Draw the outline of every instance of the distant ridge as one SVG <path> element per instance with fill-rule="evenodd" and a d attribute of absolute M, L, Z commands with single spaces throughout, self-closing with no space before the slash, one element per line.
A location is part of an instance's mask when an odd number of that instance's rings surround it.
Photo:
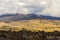
<path fill-rule="evenodd" d="M 55 17 L 51 16 L 41 15 L 40 16 L 41 19 L 45 19 L 56 20 L 60 20 L 60 17 Z"/>
<path fill-rule="evenodd" d="M 5 15 L 1 15 L 0 17 L 4 17 L 13 16 L 19 15 L 17 14 L 3 14 Z"/>
<path fill-rule="evenodd" d="M 0 16 L 0 21 L 11 21 L 22 20 L 26 20 L 37 19 L 38 18 L 37 15 L 33 14 L 29 14 L 25 15 L 26 14 L 5 14 Z"/>
<path fill-rule="evenodd" d="M 0 21 L 11 21 L 22 20 L 26 20 L 39 19 L 43 19 L 56 20 L 60 20 L 60 17 L 55 17 L 43 15 L 39 15 L 39 16 L 35 14 L 26 14 L 28 15 L 22 14 L 5 14 L 0 16 Z"/>

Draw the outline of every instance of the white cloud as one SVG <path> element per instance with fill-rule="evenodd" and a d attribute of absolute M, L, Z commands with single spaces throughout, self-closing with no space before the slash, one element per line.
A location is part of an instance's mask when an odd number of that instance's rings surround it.
<path fill-rule="evenodd" d="M 46 15 L 56 16 L 59 17 L 60 15 L 60 10 L 59 12 L 60 8 L 60 0 L 0 0 L 0 16 L 1 14 L 10 13 L 18 13 L 16 12 L 21 13 L 27 14 L 30 13 L 34 13 Z"/>
<path fill-rule="evenodd" d="M 1 8 L 0 8 L 0 13 L 4 14 L 4 13 L 15 13 L 16 12 L 28 14 L 27 13 L 32 13 L 32 11 L 36 10 L 36 8 L 34 8 L 34 6 L 37 6 L 38 8 L 39 4 L 37 2 L 41 2 L 38 0 L 35 1 L 35 0 L 2 0 L 0 1 L 1 4 L 0 5 Z M 32 7 L 31 7 L 32 6 Z M 32 8 L 32 9 L 31 8 Z M 2 12 L 3 11 L 3 12 Z"/>

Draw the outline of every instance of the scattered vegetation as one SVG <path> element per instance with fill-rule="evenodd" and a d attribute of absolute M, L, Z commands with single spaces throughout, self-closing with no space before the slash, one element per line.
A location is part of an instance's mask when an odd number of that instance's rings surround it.
<path fill-rule="evenodd" d="M 28 31 L 24 29 L 20 30 L 22 31 L 17 31 L 19 32 L 8 30 L 10 31 L 2 31 L 1 29 L 0 34 L 0 40 L 60 40 L 59 38 L 60 36 L 60 32 L 56 31 L 52 32 L 47 32 L 41 31 L 35 32 L 29 31 L 31 30 Z"/>
<path fill-rule="evenodd" d="M 40 19 L 37 19 L 33 20 L 24 20 L 14 21 L 10 21 L 0 22 L 0 31 L 1 29 L 4 30 L 4 29 L 9 30 L 9 28 L 13 28 L 11 29 L 15 31 L 16 30 L 22 30 L 20 29 L 24 28 L 28 30 L 35 31 L 39 31 L 37 30 L 48 32 L 52 32 L 56 30 L 60 31 L 60 21 L 56 20 L 46 20 Z"/>
<path fill-rule="evenodd" d="M 17 21 L 13 21 L 7 22 L 9 21 L 1 22 L 0 23 L 0 40 L 60 40 L 60 24 L 59 26 L 60 21 L 54 20 L 50 21 L 52 20 L 21 20 Z M 56 25 L 56 23 L 57 23 L 57 24 Z M 23 29 L 22 30 L 22 28 L 23 28 Z"/>

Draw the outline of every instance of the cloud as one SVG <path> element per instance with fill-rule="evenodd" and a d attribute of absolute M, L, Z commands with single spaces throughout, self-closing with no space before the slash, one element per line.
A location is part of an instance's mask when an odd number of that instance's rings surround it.
<path fill-rule="evenodd" d="M 36 10 L 38 7 L 41 8 L 39 7 L 43 5 L 38 4 L 41 2 L 38 0 L 34 1 L 36 0 L 1 0 L 0 3 L 0 14 L 11 13 L 17 13 L 17 12 L 26 14 L 31 13 L 35 11 L 36 11 Z M 38 3 L 37 4 L 37 2 L 38 2 Z M 35 6 L 35 7 L 34 8 L 34 6 Z M 36 7 L 37 7 L 37 8 L 36 9 Z"/>
<path fill-rule="evenodd" d="M 53 16 L 60 17 L 60 10 L 59 12 L 60 8 L 60 1 L 58 0 L 0 0 L 0 16 L 1 14 L 12 13 L 10 14 L 14 13 L 18 13 L 16 12 L 25 14 L 32 13 L 45 15 L 48 15 Z"/>

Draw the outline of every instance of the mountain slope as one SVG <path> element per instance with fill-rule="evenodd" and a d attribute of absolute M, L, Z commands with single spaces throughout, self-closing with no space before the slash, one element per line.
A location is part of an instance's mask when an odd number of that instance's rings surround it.
<path fill-rule="evenodd" d="M 41 20 L 42 19 L 46 19 L 55 20 L 60 20 L 60 17 L 56 17 L 50 16 L 40 15 Z"/>
<path fill-rule="evenodd" d="M 6 15 L 1 15 L 0 17 L 0 21 L 11 21 L 24 20 L 28 20 L 37 19 L 41 19 L 54 20 L 60 20 L 60 17 L 55 17 L 42 15 L 39 16 L 35 14 L 26 14 L 28 15 L 20 14 L 4 14 Z"/>
<path fill-rule="evenodd" d="M 8 28 L 5 30 L 9 30 L 7 29 L 12 28 L 14 30 L 19 29 L 20 31 L 23 27 L 24 28 L 28 30 L 37 31 L 39 30 L 42 31 L 51 32 L 57 30 L 55 31 L 60 31 L 60 18 L 56 17 L 47 16 L 41 15 L 40 16 L 33 14 L 24 15 L 22 14 L 18 14 L 10 15 L 10 13 L 8 17 L 8 15 L 0 16 L 0 30 L 4 30 L 6 26 Z M 58 21 L 58 19 L 59 19 L 59 20 Z M 14 21 L 13 22 L 13 20 L 14 20 Z M 4 21 L 5 21 L 5 22 L 4 23 Z M 6 21 L 7 21 L 7 22 L 6 23 Z"/>

